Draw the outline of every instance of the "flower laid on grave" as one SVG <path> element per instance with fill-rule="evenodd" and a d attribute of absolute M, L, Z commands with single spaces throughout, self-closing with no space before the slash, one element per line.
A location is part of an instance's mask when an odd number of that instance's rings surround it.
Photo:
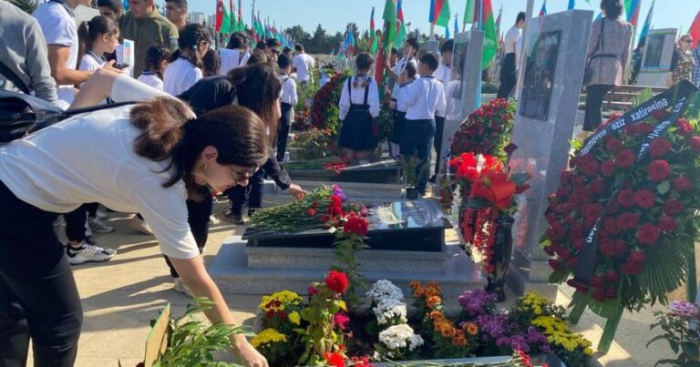
<path fill-rule="evenodd" d="M 332 136 L 332 131 L 329 129 L 322 129 L 312 128 L 308 130 L 300 132 L 296 134 L 294 140 L 290 142 L 290 147 L 295 148 L 298 155 L 297 160 L 319 160 L 326 156 L 329 151 L 333 151 L 335 148 Z"/>
<path fill-rule="evenodd" d="M 482 154 L 494 156 L 504 161 L 506 157 L 505 147 L 510 143 L 514 123 L 515 103 L 504 99 L 497 99 L 483 105 L 472 113 L 460 126 L 459 130 L 454 135 L 451 146 L 451 151 L 454 157 L 469 152 L 476 154 Z"/>
<path fill-rule="evenodd" d="M 614 116 L 583 143 L 575 142 L 576 156 L 570 160 L 569 169 L 561 173 L 559 189 L 551 195 L 545 215 L 549 226 L 542 239 L 543 250 L 551 257 L 549 264 L 553 270 L 549 280 L 556 283 L 565 282 L 576 289 L 572 301 L 573 309 L 571 318 L 575 323 L 587 306 L 595 313 L 609 320 L 598 348 L 606 352 L 610 345 L 623 310 L 638 311 L 650 302 L 667 303 L 667 294 L 680 287 L 687 278 L 694 282 L 694 243 L 700 225 L 696 211 L 700 204 L 700 166 L 698 159 L 700 152 L 700 128 L 697 121 L 689 121 L 682 116 L 688 90 L 694 94 L 696 89 L 691 85 L 680 85 L 622 116 Z M 669 113 L 667 107 L 679 112 Z"/>
<path fill-rule="evenodd" d="M 313 104 L 311 108 L 310 119 L 312 127 L 323 130 L 328 129 L 332 132 L 332 136 L 336 136 L 339 132 L 340 123 L 339 116 L 338 104 L 344 83 L 345 79 L 351 76 L 351 72 L 346 70 L 342 73 L 338 72 L 331 76 L 331 80 L 317 91 L 313 98 Z"/>
<path fill-rule="evenodd" d="M 697 365 L 700 361 L 700 353 L 697 346 L 700 345 L 700 336 L 697 332 L 697 326 L 700 321 L 699 308 L 692 303 L 684 301 L 672 301 L 668 307 L 667 311 L 656 311 L 653 315 L 657 318 L 657 322 L 651 325 L 651 330 L 660 327 L 664 333 L 655 337 L 648 342 L 647 346 L 659 340 L 665 340 L 671 348 L 676 359 L 660 359 L 657 364 L 677 366 L 686 366 Z"/>
<path fill-rule="evenodd" d="M 331 187 L 323 186 L 310 193 L 302 200 L 269 208 L 264 208 L 256 211 L 250 222 L 251 228 L 261 231 L 271 231 L 287 233 L 295 233 L 317 229 L 331 229 L 335 230 L 342 227 L 349 213 L 362 213 L 364 206 L 357 203 L 347 203 L 347 198 L 339 186 L 335 185 Z"/>

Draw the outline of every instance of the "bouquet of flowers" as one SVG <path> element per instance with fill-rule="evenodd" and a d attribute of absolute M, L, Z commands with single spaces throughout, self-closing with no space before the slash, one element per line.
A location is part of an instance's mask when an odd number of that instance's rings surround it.
<path fill-rule="evenodd" d="M 700 333 L 698 333 L 697 326 L 700 321 L 700 310 L 692 303 L 684 301 L 674 301 L 669 304 L 667 312 L 660 311 L 654 312 L 657 318 L 657 322 L 651 325 L 651 330 L 659 327 L 663 330 L 664 334 L 657 336 L 650 340 L 646 347 L 659 340 L 666 340 L 677 356 L 676 360 L 670 359 L 663 359 L 658 361 L 657 364 L 668 364 L 674 366 L 691 366 L 700 364 L 700 354 L 699 350 L 700 342 Z"/>
<path fill-rule="evenodd" d="M 260 231 L 269 231 L 293 233 L 316 229 L 334 229 L 342 225 L 348 212 L 352 211 L 367 214 L 367 209 L 360 204 L 346 203 L 347 197 L 339 186 L 333 184 L 331 187 L 323 186 L 310 193 L 302 200 L 256 211 L 251 220 L 250 228 Z"/>
<path fill-rule="evenodd" d="M 326 84 L 320 88 L 313 98 L 313 104 L 311 109 L 310 118 L 312 127 L 323 130 L 329 129 L 334 137 L 338 134 L 340 125 L 338 105 L 344 81 L 352 75 L 348 70 L 342 73 L 337 72 L 331 76 L 331 80 Z"/>
<path fill-rule="evenodd" d="M 510 143 L 514 122 L 515 103 L 504 99 L 496 99 L 489 103 L 482 106 L 473 112 L 460 126 L 459 130 L 455 134 L 451 146 L 451 151 L 453 155 L 457 156 L 463 153 L 471 152 L 475 154 L 482 154 L 494 156 L 501 160 L 505 160 L 505 147 Z"/>

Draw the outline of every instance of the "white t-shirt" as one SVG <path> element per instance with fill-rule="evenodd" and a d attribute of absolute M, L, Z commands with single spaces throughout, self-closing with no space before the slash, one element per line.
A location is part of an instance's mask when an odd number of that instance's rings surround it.
<path fill-rule="evenodd" d="M 374 118 L 378 117 L 380 112 L 379 91 L 376 81 L 370 77 L 366 76 L 354 76 L 345 80 L 339 101 L 339 116 L 340 120 L 344 120 L 352 104 L 362 105 L 364 103 L 365 87 L 362 86 L 363 82 L 369 78 L 367 102 L 369 106 L 369 113 Z M 351 93 L 348 93 L 348 83 L 353 83 L 358 79 L 358 87 L 351 86 Z"/>
<path fill-rule="evenodd" d="M 310 78 L 310 70 L 315 66 L 315 61 L 312 57 L 305 53 L 297 55 L 293 58 L 293 67 L 296 68 L 297 79 L 301 81 L 308 81 Z"/>
<path fill-rule="evenodd" d="M 78 208 L 82 203 L 99 202 L 117 211 L 141 213 L 159 241 L 163 254 L 178 259 L 190 259 L 200 254 L 189 228 L 185 184 L 181 181 L 166 189 L 161 186 L 171 176 L 167 173 L 161 173 L 169 162 L 155 162 L 139 156 L 134 152 L 133 141 L 142 132 L 131 124 L 129 114 L 132 106 L 128 105 L 77 116 L 45 128 L 23 139 L 16 140 L 0 148 L 0 179 L 19 199 L 45 211 L 67 213 Z"/>
<path fill-rule="evenodd" d="M 294 79 L 287 75 L 283 74 L 282 73 L 281 78 L 283 85 L 281 91 L 280 98 L 281 102 L 289 104 L 293 107 L 298 103 L 298 99 L 296 83 Z"/>
<path fill-rule="evenodd" d="M 505 44 L 505 54 L 512 53 L 516 53 L 516 46 L 515 46 L 518 41 L 522 36 L 522 30 L 514 26 L 507 31 L 504 42 Z"/>
<path fill-rule="evenodd" d="M 443 82 L 443 84 L 446 84 L 450 82 L 451 78 L 452 70 L 451 72 L 451 67 L 446 66 L 444 63 L 440 63 L 437 69 L 434 73 L 435 78 L 439 81 Z"/>
<path fill-rule="evenodd" d="M 202 71 L 185 58 L 178 58 L 177 60 L 167 66 L 164 73 L 163 87 L 163 91 L 172 95 L 173 96 L 178 96 L 190 88 L 199 80 L 203 78 Z"/>
<path fill-rule="evenodd" d="M 75 70 L 78 62 L 78 51 L 79 45 L 76 25 L 74 15 L 71 9 L 65 4 L 60 2 L 52 1 L 42 5 L 32 14 L 37 20 L 46 39 L 47 45 L 58 45 L 70 48 L 70 53 L 66 63 L 67 68 Z M 74 85 L 57 85 L 57 93 L 58 99 L 70 104 L 74 101 Z"/>
<path fill-rule="evenodd" d="M 246 51 L 243 53 L 243 57 L 241 59 L 241 50 L 234 50 L 223 48 L 219 52 L 221 62 L 219 70 L 219 75 L 226 76 L 230 70 L 243 66 L 245 66 L 247 62 L 250 57 L 250 52 Z"/>
<path fill-rule="evenodd" d="M 405 88 L 401 88 L 401 92 L 404 96 L 407 108 L 406 117 L 407 120 L 431 120 L 435 118 L 436 112 L 441 116 L 445 116 L 446 104 L 443 84 L 432 77 L 421 77 Z"/>
<path fill-rule="evenodd" d="M 163 82 L 154 72 L 144 70 L 138 78 L 138 81 L 150 86 L 161 91 L 163 90 Z"/>
<path fill-rule="evenodd" d="M 405 58 L 399 59 L 392 69 L 392 72 L 400 77 L 409 62 L 413 64 L 416 68 L 417 73 L 418 71 L 418 66 L 417 62 L 415 58 L 411 57 L 410 59 Z M 394 82 L 394 87 L 392 93 L 392 98 L 398 99 L 398 95 L 400 87 L 398 82 Z"/>
<path fill-rule="evenodd" d="M 397 97 L 396 106 L 396 110 L 404 113 L 408 110 L 407 109 L 405 102 L 406 98 L 403 93 L 399 92 Z M 400 90 L 407 87 L 414 82 L 415 79 L 408 81 L 401 86 L 402 85 L 399 86 Z"/>

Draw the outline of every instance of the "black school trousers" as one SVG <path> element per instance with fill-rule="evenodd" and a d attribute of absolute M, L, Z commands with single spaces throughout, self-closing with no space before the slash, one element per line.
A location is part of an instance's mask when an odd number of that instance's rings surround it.
<path fill-rule="evenodd" d="M 26 366 L 30 337 L 32 341 L 35 366 L 44 367 L 63 367 L 74 366 L 83 317 L 81 302 L 70 265 L 64 253 L 63 248 L 53 229 L 53 222 L 59 214 L 44 211 L 17 198 L 4 184 L 0 181 L 0 366 L 7 367 Z"/>

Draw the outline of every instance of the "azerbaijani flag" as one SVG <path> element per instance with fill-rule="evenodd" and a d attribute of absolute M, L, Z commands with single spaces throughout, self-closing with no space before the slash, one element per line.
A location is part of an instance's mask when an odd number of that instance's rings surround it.
<path fill-rule="evenodd" d="M 224 4 L 223 0 L 218 0 L 217 5 L 216 12 L 215 31 L 218 33 L 227 33 L 230 28 L 230 22 L 229 17 Z"/>
<path fill-rule="evenodd" d="M 547 14 L 546 4 L 546 0 L 544 0 L 540 11 L 539 16 L 546 16 Z"/>
<path fill-rule="evenodd" d="M 641 43 L 647 37 L 648 33 L 651 28 L 651 23 L 653 15 L 654 5 L 655 7 L 655 0 L 652 4 L 641 32 L 639 42 Z"/>
<path fill-rule="evenodd" d="M 482 69 L 486 69 L 498 52 L 498 38 L 491 0 L 480 0 L 483 1 L 482 18 L 480 23 L 482 24 L 481 30 L 485 32 L 484 45 L 482 59 Z"/>
<path fill-rule="evenodd" d="M 449 21 L 451 17 L 449 4 L 449 0 L 431 0 L 430 4 L 431 6 L 429 16 L 429 22 L 434 25 L 445 27 L 449 27 Z"/>
<path fill-rule="evenodd" d="M 574 10 L 575 8 L 575 0 L 569 0 L 568 9 L 569 10 Z"/>
<path fill-rule="evenodd" d="M 227 33 L 232 33 L 238 31 L 238 23 L 236 20 L 234 7 L 233 0 L 229 0 L 230 4 L 230 12 L 229 16 L 230 24 L 229 32 Z"/>
<path fill-rule="evenodd" d="M 374 15 L 375 11 L 375 7 L 372 7 L 370 22 L 370 33 L 371 41 L 370 52 L 375 55 L 378 49 L 378 41 L 375 29 Z"/>
<path fill-rule="evenodd" d="M 467 1 L 464 14 L 463 23 L 464 24 L 472 23 L 475 21 L 477 17 L 476 12 L 476 4 L 475 0 L 467 0 Z"/>
<path fill-rule="evenodd" d="M 627 21 L 633 25 L 636 29 L 638 22 L 639 14 L 641 6 L 641 0 L 625 0 L 625 7 L 627 15 Z"/>
<path fill-rule="evenodd" d="M 699 11 L 694 20 L 694 21 L 690 27 L 688 34 L 693 38 L 693 45 L 690 47 L 693 49 L 697 48 L 698 45 L 700 41 L 700 11 Z"/>
<path fill-rule="evenodd" d="M 386 0 L 383 15 L 382 17 L 384 21 L 383 38 L 379 48 L 379 53 L 376 62 L 375 75 L 375 79 L 378 83 L 384 80 L 384 71 L 385 59 L 387 55 L 391 50 L 396 30 L 397 16 L 397 3 L 393 0 Z M 382 94 L 382 89 L 380 89 L 380 94 Z"/>
<path fill-rule="evenodd" d="M 404 42 L 407 37 L 407 29 L 405 24 L 404 15 L 402 8 L 402 0 L 398 0 L 397 5 L 397 10 L 396 14 L 397 18 L 397 27 L 398 27 L 396 36 L 393 43 L 400 46 Z"/>

